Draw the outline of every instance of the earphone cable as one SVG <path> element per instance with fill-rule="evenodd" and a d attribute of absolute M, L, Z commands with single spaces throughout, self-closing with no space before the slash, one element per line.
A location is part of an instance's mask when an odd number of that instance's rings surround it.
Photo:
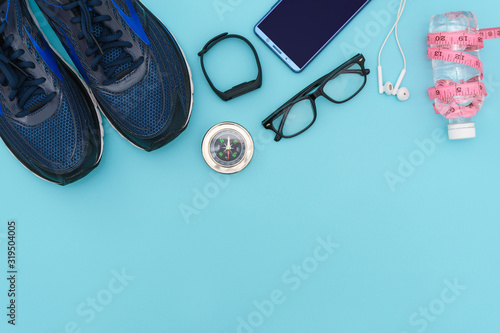
<path fill-rule="evenodd" d="M 400 7 L 400 12 L 398 12 L 398 17 L 396 22 L 395 33 L 397 44 L 402 55 L 404 62 L 404 68 L 406 71 L 407 65 L 406 58 L 400 43 L 398 36 L 398 24 L 401 17 L 405 8 L 406 2 L 406 0 L 405 0 L 403 1 L 402 2 L 402 7 Z"/>
<path fill-rule="evenodd" d="M 399 40 L 397 36 L 397 29 L 398 23 L 401 17 L 404 10 L 404 8 L 406 4 L 406 0 L 401 0 L 396 21 L 389 32 L 385 39 L 383 44 L 379 52 L 378 59 L 378 64 L 380 67 L 381 63 L 381 56 L 383 49 L 384 49 L 387 42 L 393 31 L 396 29 L 396 39 L 399 47 L 404 59 L 405 67 L 406 69 L 406 59 L 403 52 L 399 42 Z"/>

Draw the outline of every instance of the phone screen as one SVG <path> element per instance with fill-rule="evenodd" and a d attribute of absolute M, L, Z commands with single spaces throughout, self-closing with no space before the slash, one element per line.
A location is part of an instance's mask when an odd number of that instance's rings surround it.
<path fill-rule="evenodd" d="M 257 33 L 261 38 L 265 36 L 265 42 L 269 45 L 272 41 L 275 51 L 284 53 L 299 69 L 303 69 L 314 57 L 350 20 L 369 0 L 346 0 L 342 1 L 328 0 L 281 0 L 256 27 L 256 33 L 259 29 L 262 34 Z"/>

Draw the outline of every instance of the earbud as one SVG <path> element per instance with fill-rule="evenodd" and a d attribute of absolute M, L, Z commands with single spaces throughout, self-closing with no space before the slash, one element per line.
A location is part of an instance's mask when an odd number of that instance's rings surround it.
<path fill-rule="evenodd" d="M 379 64 L 378 69 L 379 92 L 380 94 L 384 93 L 384 92 L 388 95 L 396 95 L 400 101 L 405 101 L 409 99 L 410 95 L 408 88 L 403 87 L 399 88 L 406 74 L 406 69 L 402 70 L 399 76 L 395 86 L 393 86 L 391 82 L 387 81 L 383 87 L 382 84 L 382 68 Z"/>
<path fill-rule="evenodd" d="M 397 95 L 398 92 L 401 84 L 403 80 L 406 73 L 406 69 L 403 69 L 400 74 L 400 76 L 399 76 L 395 86 L 394 87 L 392 94 L 395 95 Z"/>
<path fill-rule="evenodd" d="M 394 88 L 393 93 L 393 95 L 397 95 L 398 99 L 401 101 L 405 101 L 409 99 L 410 95 L 409 91 L 407 88 L 403 87 L 399 88 L 403 80 L 406 73 L 406 69 L 403 69 Z"/>
<path fill-rule="evenodd" d="M 400 101 L 405 101 L 409 99 L 410 95 L 409 90 L 407 88 L 403 87 L 399 89 L 397 93 L 397 96 Z"/>
<path fill-rule="evenodd" d="M 383 92 L 384 92 L 388 95 L 392 95 L 394 90 L 394 88 L 391 82 L 387 81 L 383 87 Z"/>

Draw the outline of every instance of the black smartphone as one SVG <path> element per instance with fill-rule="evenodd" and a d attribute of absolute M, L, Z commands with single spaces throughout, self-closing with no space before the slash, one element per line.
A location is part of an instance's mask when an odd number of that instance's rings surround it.
<path fill-rule="evenodd" d="M 302 71 L 315 57 L 352 19 L 370 0 L 280 0 L 255 27 L 255 32 L 290 68 L 296 72 Z"/>

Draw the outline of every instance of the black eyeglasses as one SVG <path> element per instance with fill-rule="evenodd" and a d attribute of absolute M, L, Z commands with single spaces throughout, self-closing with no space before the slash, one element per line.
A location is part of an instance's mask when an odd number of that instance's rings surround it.
<path fill-rule="evenodd" d="M 264 127 L 276 133 L 275 141 L 279 141 L 283 138 L 291 138 L 300 135 L 312 126 L 317 117 L 316 100 L 320 95 L 332 102 L 339 104 L 347 102 L 357 95 L 366 85 L 367 77 L 371 70 L 364 68 L 365 59 L 362 54 L 358 54 L 331 72 L 322 77 L 308 86 L 280 107 L 262 122 Z"/>

